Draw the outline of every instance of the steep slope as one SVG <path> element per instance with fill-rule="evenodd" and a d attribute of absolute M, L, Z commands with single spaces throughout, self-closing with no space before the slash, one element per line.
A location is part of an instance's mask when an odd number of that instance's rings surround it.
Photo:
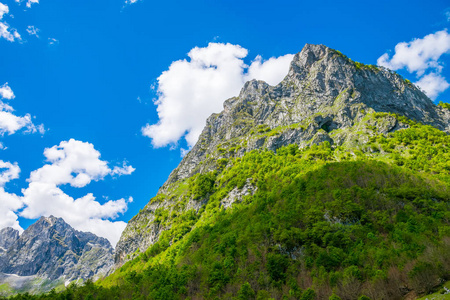
<path fill-rule="evenodd" d="M 128 262 L 98 284 L 70 288 L 59 296 L 63 298 L 72 295 L 76 299 L 88 294 L 97 299 L 231 299 L 393 299 L 414 299 L 417 295 L 431 292 L 450 277 L 450 136 L 434 127 L 417 124 L 399 116 L 399 122 L 405 122 L 410 128 L 371 137 L 370 142 L 362 147 L 331 147 L 328 142 L 300 149 L 295 144 L 279 148 L 276 153 L 269 150 L 256 150 L 234 160 L 221 172 L 199 175 L 189 182 L 184 199 L 208 197 L 208 202 L 201 210 L 173 211 L 157 210 L 155 221 L 161 228 L 168 227 L 154 244 L 136 258 Z M 230 195 L 239 195 L 226 210 L 223 202 L 230 203 Z M 372 118 L 382 120 L 387 114 L 377 113 Z M 371 116 L 366 116 L 364 123 L 372 120 Z M 255 187 L 251 192 L 246 186 Z"/>
<path fill-rule="evenodd" d="M 380 119 L 373 119 L 361 127 L 361 123 L 366 116 L 378 112 L 394 113 L 425 124 L 430 124 L 441 130 L 448 132 L 450 115 L 449 111 L 433 104 L 419 89 L 397 74 L 384 68 L 354 62 L 337 51 L 321 45 L 307 45 L 293 58 L 288 75 L 278 86 L 270 86 L 263 82 L 254 80 L 246 83 L 238 97 L 225 100 L 223 112 L 210 116 L 197 143 L 172 173 L 155 198 L 136 216 L 129 222 L 116 248 L 115 261 L 119 265 L 150 246 L 159 239 L 160 233 L 167 229 L 154 222 L 156 210 L 182 211 L 193 208 L 197 211 L 207 203 L 207 198 L 192 200 L 182 203 L 180 193 L 186 186 L 186 180 L 198 173 L 206 174 L 210 171 L 222 169 L 232 157 L 240 157 L 253 149 L 267 149 L 274 150 L 292 143 L 303 147 L 327 141 L 334 147 L 364 144 L 374 134 L 392 132 L 410 125 L 399 122 L 393 115 L 385 115 Z"/>
<path fill-rule="evenodd" d="M 12 284 L 15 289 L 24 290 L 30 289 L 40 291 L 54 287 L 55 285 L 80 279 L 87 279 L 105 275 L 113 264 L 113 250 L 110 244 L 106 239 L 98 237 L 92 233 L 76 231 L 61 218 L 50 216 L 41 218 L 29 227 L 20 235 L 11 229 L 4 229 L 0 234 L 0 240 L 7 242 L 6 251 L 0 255 L 0 271 L 4 274 L 14 274 L 14 276 L 3 275 L 1 281 Z M 44 286 L 33 284 L 29 281 L 41 281 Z M 22 278 L 19 285 L 13 278 Z"/>

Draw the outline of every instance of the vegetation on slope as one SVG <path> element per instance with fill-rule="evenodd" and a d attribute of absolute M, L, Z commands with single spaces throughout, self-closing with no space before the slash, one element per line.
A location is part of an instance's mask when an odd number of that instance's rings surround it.
<path fill-rule="evenodd" d="M 437 104 L 440 106 L 446 109 L 450 109 L 450 104 L 449 103 L 445 103 L 441 101 Z"/>
<path fill-rule="evenodd" d="M 214 172 L 198 175 L 178 185 L 174 191 L 182 201 L 209 199 L 206 205 L 198 211 L 193 209 L 181 211 L 160 209 L 154 221 L 167 229 L 161 235 L 158 242 L 100 283 L 87 282 L 84 286 L 71 285 L 66 291 L 38 296 L 20 295 L 11 299 L 283 299 L 401 299 L 410 291 L 420 294 L 430 293 L 442 283 L 450 279 L 450 147 L 450 139 L 448 135 L 434 128 L 403 120 L 411 127 L 385 135 L 373 135 L 367 144 L 353 148 L 331 147 L 327 142 L 300 150 L 295 144 L 276 151 L 253 151 L 240 158 L 223 162 L 223 167 Z M 247 185 L 256 187 L 255 194 L 244 196 L 242 202 L 235 202 L 232 208 L 224 210 L 220 202 L 233 190 L 242 188 Z M 169 196 L 159 195 L 157 201 Z"/>

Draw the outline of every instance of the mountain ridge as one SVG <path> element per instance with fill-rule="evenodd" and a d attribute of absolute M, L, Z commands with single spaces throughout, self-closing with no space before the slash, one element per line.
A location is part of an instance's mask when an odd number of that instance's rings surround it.
<path fill-rule="evenodd" d="M 214 130 L 220 123 L 220 119 L 238 115 L 244 109 L 259 121 L 258 125 L 267 125 L 272 129 L 279 126 L 286 126 L 300 122 L 328 107 L 333 107 L 338 96 L 345 91 L 349 95 L 343 95 L 348 101 L 350 105 L 362 104 L 372 109 L 376 112 L 387 112 L 396 113 L 421 122 L 425 124 L 430 124 L 441 130 L 450 131 L 448 121 L 450 117 L 448 111 L 434 105 L 428 97 L 416 87 L 396 73 L 381 67 L 356 63 L 337 51 L 322 45 L 315 45 L 307 44 L 300 53 L 296 54 L 292 60 L 288 74 L 280 84 L 272 87 L 263 81 L 253 80 L 246 83 L 237 97 L 230 98 L 224 102 L 224 109 L 222 113 L 211 115 L 208 119 L 204 130 L 197 143 L 180 164 L 170 175 L 167 183 L 192 175 L 184 166 L 189 164 L 198 165 L 199 161 L 192 159 L 192 155 L 202 159 L 197 146 L 219 132 Z M 315 99 L 320 98 L 321 101 L 302 101 L 279 103 L 290 98 L 303 96 L 303 100 L 309 100 L 310 92 Z M 228 140 L 243 133 L 227 132 L 219 135 L 216 139 L 223 140 Z M 272 105 L 263 103 L 261 107 L 250 103 L 265 100 L 272 101 Z M 255 108 L 262 111 L 261 117 L 254 115 Z M 269 111 L 274 102 L 284 107 L 280 109 L 274 107 Z M 344 124 L 351 123 L 351 111 L 350 118 L 342 120 Z M 397 98 L 389 99 L 392 94 L 398 94 Z M 345 74 L 346 78 L 340 78 L 341 73 Z M 378 91 L 386 86 L 387 91 Z M 226 122 L 227 127 L 235 122 Z M 359 86 L 363 80 L 364 87 Z M 208 130 L 211 125 L 212 131 Z M 377 94 L 373 95 L 375 89 Z M 371 82 L 371 86 L 366 85 Z M 301 94 L 306 92 L 306 96 Z"/>

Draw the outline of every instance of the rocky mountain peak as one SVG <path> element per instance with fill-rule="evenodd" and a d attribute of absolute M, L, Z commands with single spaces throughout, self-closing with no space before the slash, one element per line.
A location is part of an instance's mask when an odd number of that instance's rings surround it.
<path fill-rule="evenodd" d="M 11 243 L 4 253 L 0 253 L 0 272 L 8 274 L 14 274 L 20 276 L 37 276 L 42 279 L 69 281 L 80 279 L 84 279 L 93 278 L 104 275 L 109 271 L 113 264 L 113 250 L 108 240 L 87 232 L 81 232 L 74 229 L 61 218 L 50 216 L 48 217 L 42 217 L 28 228 Z M 2 236 L 0 233 L 0 241 Z"/>
<path fill-rule="evenodd" d="M 315 130 L 309 132 L 314 135 L 324 125 L 333 129 L 350 127 L 368 111 L 395 113 L 423 123 L 435 126 L 442 130 L 449 130 L 449 113 L 436 106 L 422 91 L 396 73 L 385 68 L 372 65 L 366 65 L 353 61 L 338 51 L 322 45 L 307 44 L 292 60 L 288 74 L 277 86 L 271 86 L 262 81 L 253 80 L 246 83 L 237 97 L 230 98 L 224 102 L 224 110 L 219 114 L 214 114 L 207 120 L 205 128 L 198 142 L 183 160 L 178 168 L 173 171 L 166 183 L 171 183 L 208 168 L 204 160 L 207 155 L 217 150 L 217 145 L 239 139 L 248 139 L 247 147 L 235 154 L 242 155 L 246 152 L 260 147 L 264 145 L 273 150 L 288 143 L 301 143 L 313 138 L 310 134 L 276 143 L 269 142 L 275 138 L 256 141 L 248 134 L 257 126 L 264 127 L 268 130 L 303 122 L 308 126 L 312 124 L 310 118 L 314 119 L 317 125 Z M 330 138 L 325 138 L 333 142 L 337 142 Z"/>
<path fill-rule="evenodd" d="M 66 224 L 62 218 L 57 218 L 52 215 L 48 216 L 50 217 L 46 217 L 42 216 L 39 221 L 43 221 L 47 222 L 50 226 L 54 226 L 58 221 L 61 224 Z"/>
<path fill-rule="evenodd" d="M 328 55 L 332 55 L 336 52 L 334 50 L 323 45 L 306 44 L 303 48 L 301 52 L 297 53 L 292 60 L 288 74 L 292 74 L 294 73 L 299 74 L 303 73 L 308 72 L 312 65 L 316 62 L 321 60 Z"/>

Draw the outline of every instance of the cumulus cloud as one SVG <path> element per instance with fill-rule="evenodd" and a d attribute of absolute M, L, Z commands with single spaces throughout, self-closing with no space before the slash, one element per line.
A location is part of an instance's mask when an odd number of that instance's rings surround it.
<path fill-rule="evenodd" d="M 265 80 L 272 85 L 278 84 L 288 72 L 289 65 L 294 55 L 287 55 L 265 61 L 258 55 L 249 67 L 243 62 L 248 53 L 246 49 L 238 45 L 218 43 L 211 43 L 205 48 L 194 47 L 188 54 L 189 60 L 185 59 L 173 62 L 167 71 L 163 72 L 157 79 L 158 83 L 157 88 L 158 97 L 155 101 L 159 119 L 157 124 L 148 124 L 142 128 L 143 135 L 151 138 L 154 147 L 162 147 L 171 144 L 176 145 L 180 138 L 184 137 L 189 147 L 193 146 L 201 133 L 207 119 L 211 114 L 222 110 L 224 100 L 237 95 L 245 82 L 251 79 Z"/>
<path fill-rule="evenodd" d="M 1 98 L 10 100 L 15 98 L 14 92 L 12 90 L 9 86 L 8 83 L 6 83 L 0 87 L 0 96 Z"/>
<path fill-rule="evenodd" d="M 14 114 L 14 109 L 8 104 L 3 101 L 15 99 L 14 93 L 7 83 L 6 83 L 0 87 L 0 136 L 3 136 L 5 134 L 13 134 L 22 129 L 27 133 L 31 133 L 40 132 L 42 135 L 45 131 L 43 125 L 37 125 L 33 124 L 31 115 L 27 114 L 24 116 L 18 116 Z"/>
<path fill-rule="evenodd" d="M 450 36 L 446 29 L 432 34 L 430 34 L 421 39 L 415 39 L 409 43 L 405 42 L 401 42 L 395 46 L 395 53 L 390 59 L 388 54 L 386 53 L 377 60 L 378 64 L 394 70 L 401 69 L 406 67 L 409 72 L 417 72 L 420 77 L 428 68 L 436 68 L 440 69 L 441 67 L 438 60 L 444 53 L 448 53 L 450 50 Z"/>
<path fill-rule="evenodd" d="M 8 14 L 9 12 L 9 7 L 6 5 L 2 3 L 0 3 L 0 19 L 2 19 L 4 14 Z"/>
<path fill-rule="evenodd" d="M 416 83 L 431 99 L 436 99 L 438 95 L 446 90 L 450 85 L 445 79 L 442 75 L 435 73 L 431 73 L 421 77 Z"/>
<path fill-rule="evenodd" d="M 18 217 L 16 211 L 22 207 L 23 203 L 20 197 L 15 194 L 10 193 L 6 192 L 4 187 L 6 183 L 19 177 L 20 169 L 17 163 L 13 163 L 7 162 L 0 160 L 0 228 L 11 227 L 20 231 L 21 232 L 24 230 L 19 226 Z"/>
<path fill-rule="evenodd" d="M 450 36 L 446 29 L 429 35 L 421 39 L 415 39 L 409 42 L 402 42 L 396 45 L 394 54 L 391 58 L 388 53 L 383 54 L 377 61 L 378 65 L 384 66 L 393 70 L 397 70 L 405 68 L 411 73 L 414 73 L 419 80 L 415 83 L 422 88 L 431 99 L 435 99 L 439 94 L 449 87 L 445 79 L 441 74 L 443 66 L 439 60 L 441 56 L 450 52 Z"/>
<path fill-rule="evenodd" d="M 29 184 L 27 188 L 22 190 L 23 195 L 22 200 L 25 205 L 24 209 L 20 212 L 20 216 L 32 219 L 52 215 L 62 218 L 77 230 L 88 231 L 107 238 L 114 247 L 127 223 L 120 221 L 112 221 L 127 210 L 127 205 L 133 198 L 126 199 L 110 200 L 102 204 L 96 200 L 93 194 L 89 193 L 82 197 L 75 199 L 64 192 L 60 186 L 69 185 L 76 188 L 84 187 L 93 181 L 103 180 L 108 175 L 122 175 L 131 174 L 135 169 L 131 166 L 124 164 L 120 167 L 109 168 L 108 163 L 100 159 L 100 153 L 89 143 L 71 139 L 67 141 L 62 141 L 59 145 L 45 149 L 44 154 L 47 164 L 31 173 L 28 180 Z"/>
<path fill-rule="evenodd" d="M 247 81 L 253 79 L 263 80 L 271 85 L 275 85 L 279 83 L 287 74 L 290 63 L 292 60 L 294 55 L 289 54 L 275 58 L 273 57 L 266 61 L 263 61 L 262 57 L 258 55 L 252 63 L 248 69 L 248 73 L 244 76 L 244 80 Z"/>
<path fill-rule="evenodd" d="M 20 129 L 26 128 L 25 132 L 29 132 L 33 133 L 38 131 L 38 128 L 32 123 L 31 116 L 27 114 L 21 117 L 15 115 L 9 111 L 2 110 L 4 111 L 0 111 L 0 135 L 4 135 L 5 133 L 12 134 L 16 133 Z"/>

